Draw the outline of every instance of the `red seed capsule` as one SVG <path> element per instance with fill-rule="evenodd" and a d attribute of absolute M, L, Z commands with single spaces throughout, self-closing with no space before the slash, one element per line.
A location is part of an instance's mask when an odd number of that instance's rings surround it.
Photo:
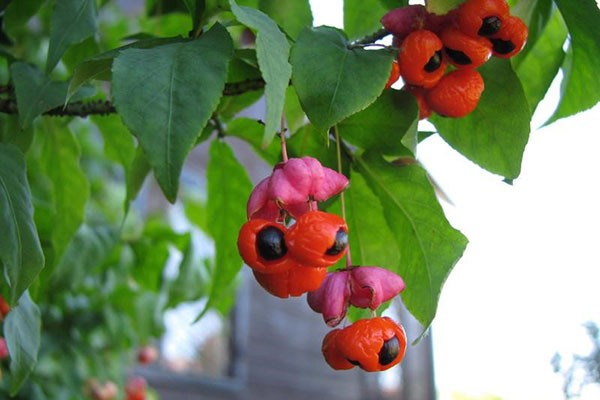
<path fill-rule="evenodd" d="M 522 50 L 526 43 L 528 35 L 528 29 L 524 22 L 519 17 L 511 16 L 504 20 L 503 24 L 499 32 L 494 35 L 490 38 L 492 45 L 492 51 L 494 56 L 502 58 L 509 58 L 514 56 Z"/>
<path fill-rule="evenodd" d="M 307 292 L 313 291 L 319 288 L 323 282 L 326 276 L 327 268 L 313 268 L 302 266 L 297 264 L 284 272 L 280 273 L 263 274 L 254 270 L 253 273 L 256 280 L 265 290 L 276 297 L 285 298 L 299 296 Z"/>
<path fill-rule="evenodd" d="M 296 264 L 287 255 L 288 250 L 284 238 L 287 228 L 282 224 L 267 220 L 261 219 L 252 219 L 244 224 L 240 230 L 238 237 L 237 244 L 239 252 L 242 258 L 247 265 L 254 270 L 263 273 L 280 273 L 288 270 L 291 266 Z"/>
<path fill-rule="evenodd" d="M 475 69 L 462 69 L 453 71 L 445 75 L 436 86 L 429 91 L 426 96 L 426 100 L 432 111 L 444 116 L 451 117 L 462 117 L 468 115 L 476 108 L 484 88 L 484 82 L 480 74 Z"/>
<path fill-rule="evenodd" d="M 406 83 L 427 88 L 433 87 L 440 80 L 444 73 L 447 66 L 447 62 L 442 54 L 443 44 L 439 37 L 433 32 L 426 30 L 419 30 L 411 33 L 405 38 L 401 45 L 398 60 L 401 75 Z"/>
<path fill-rule="evenodd" d="M 458 68 L 476 68 L 488 61 L 492 54 L 491 45 L 490 41 L 484 38 L 478 37 L 473 37 L 466 34 L 456 28 L 448 28 L 441 32 L 440 37 L 444 45 L 444 52 L 451 64 Z"/>
<path fill-rule="evenodd" d="M 489 37 L 493 35 L 499 31 L 505 18 L 509 16 L 510 11 L 508 3 L 504 0 L 468 0 L 459 7 L 456 15 L 459 29 L 466 34 L 474 37 L 478 36 Z"/>

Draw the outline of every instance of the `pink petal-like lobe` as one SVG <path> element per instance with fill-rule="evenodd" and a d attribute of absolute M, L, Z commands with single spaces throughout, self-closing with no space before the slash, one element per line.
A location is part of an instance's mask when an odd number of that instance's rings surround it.
<path fill-rule="evenodd" d="M 350 292 L 350 273 L 346 271 L 335 271 L 337 272 L 328 273 L 323 283 L 320 288 L 307 294 L 307 301 L 309 305 L 314 311 L 322 314 L 324 320 L 328 326 L 333 327 L 338 325 L 342 321 L 346 314 L 349 302 Z"/>
<path fill-rule="evenodd" d="M 405 284 L 401 277 L 393 272 L 381 267 L 371 266 L 364 266 L 355 268 L 351 270 L 351 287 L 352 293 L 350 299 L 350 304 L 362 308 L 377 309 L 382 303 L 391 299 L 400 293 L 405 288 Z"/>

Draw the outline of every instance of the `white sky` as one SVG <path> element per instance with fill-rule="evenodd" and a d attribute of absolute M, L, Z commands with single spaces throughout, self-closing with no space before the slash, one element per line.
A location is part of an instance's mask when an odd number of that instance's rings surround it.
<path fill-rule="evenodd" d="M 438 313 L 433 325 L 436 378 L 440 400 L 450 400 L 454 391 L 472 395 L 495 394 L 505 400 L 562 400 L 562 378 L 553 372 L 550 360 L 557 350 L 567 358 L 574 352 L 586 355 L 589 350 L 588 339 L 581 324 L 589 320 L 600 322 L 598 286 L 600 279 L 600 194 L 598 188 L 600 169 L 600 131 L 600 106 L 540 130 L 533 129 L 524 157 L 521 175 L 512 186 L 502 183 L 500 177 L 487 173 L 454 151 L 438 137 L 429 138 L 419 147 L 418 158 L 453 201 L 453 206 L 445 205 L 447 216 L 470 240 L 467 251 L 450 276 L 443 290 Z M 342 26 L 342 0 L 312 2 L 316 25 Z M 550 114 L 553 104 L 545 104 L 535 120 L 535 127 Z M 600 389 L 583 396 L 585 400 L 600 399 Z"/>

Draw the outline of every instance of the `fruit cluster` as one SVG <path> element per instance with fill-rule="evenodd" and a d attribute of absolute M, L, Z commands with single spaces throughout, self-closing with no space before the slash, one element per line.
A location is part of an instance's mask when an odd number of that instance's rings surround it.
<path fill-rule="evenodd" d="M 527 27 L 521 19 L 510 14 L 509 4 L 505 0 L 468 0 L 444 15 L 430 14 L 423 5 L 412 5 L 392 10 L 382 17 L 381 22 L 385 29 L 393 35 L 393 44 L 400 50 L 386 88 L 401 76 L 405 84 L 405 89 L 416 97 L 420 112 L 420 119 L 429 117 L 433 112 L 449 117 L 464 117 L 476 108 L 484 88 L 484 80 L 476 69 L 492 57 L 509 58 L 519 53 L 525 45 L 528 34 Z"/>
<path fill-rule="evenodd" d="M 308 304 L 315 311 L 321 313 L 327 325 L 331 327 L 337 326 L 345 317 L 349 305 L 376 310 L 382 303 L 391 299 L 404 289 L 404 281 L 397 275 L 380 267 L 368 266 L 351 266 L 329 273 L 328 268 L 336 264 L 348 251 L 348 227 L 343 217 L 318 210 L 318 204 L 342 192 L 349 184 L 348 179 L 342 174 L 321 165 L 319 161 L 311 157 L 289 159 L 275 166 L 272 174 L 258 183 L 251 193 L 247 203 L 247 222 L 243 224 L 238 235 L 237 246 L 242 259 L 252 270 L 256 281 L 269 293 L 281 298 L 307 293 Z M 333 369 L 348 369 L 357 365 L 367 371 L 378 371 L 392 367 L 402 360 L 407 345 L 403 327 L 389 318 L 374 317 L 366 320 L 361 320 L 343 329 L 336 329 L 325 337 L 322 349 L 326 361 Z M 333 344 L 331 335 L 338 337 Z"/>

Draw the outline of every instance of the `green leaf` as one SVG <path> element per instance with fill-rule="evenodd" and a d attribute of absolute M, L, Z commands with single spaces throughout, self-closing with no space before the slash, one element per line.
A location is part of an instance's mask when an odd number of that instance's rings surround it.
<path fill-rule="evenodd" d="M 388 10 L 384 5 L 379 2 L 371 2 L 360 0 L 344 0 L 344 30 L 351 40 L 357 39 L 372 33 L 382 28 L 380 21 L 382 17 Z"/>
<path fill-rule="evenodd" d="M 568 32 L 560 14 L 556 12 L 543 31 L 534 45 L 527 53 L 516 65 L 516 72 L 521 82 L 529 104 L 530 110 L 535 111 L 539 103 L 545 96 L 551 84 L 559 70 L 565 58 L 565 54 L 563 48 Z"/>
<path fill-rule="evenodd" d="M 393 166 L 386 162 L 375 152 L 368 152 L 356 159 L 355 167 L 379 199 L 385 220 L 400 251 L 398 272 L 406 282 L 406 288 L 402 295 L 403 302 L 416 319 L 427 329 L 436 314 L 437 306 L 443 284 L 457 261 L 462 255 L 467 243 L 466 238 L 448 223 L 425 171 L 419 165 L 401 166 Z"/>
<path fill-rule="evenodd" d="M 253 119 L 241 117 L 231 121 L 227 125 L 226 132 L 228 136 L 233 136 L 241 139 L 250 144 L 258 155 L 270 164 L 272 165 L 280 161 L 281 154 L 281 148 L 278 142 L 274 141 L 268 146 L 266 148 L 262 146 L 262 139 L 263 125 Z"/>
<path fill-rule="evenodd" d="M 311 27 L 313 23 L 312 11 L 308 0 L 283 1 L 277 0 L 259 0 L 259 9 L 270 17 L 292 38 L 296 38 L 301 31 L 307 27 Z"/>
<path fill-rule="evenodd" d="M 27 23 L 29 19 L 35 15 L 46 0 L 29 0 L 27 1 L 10 1 L 5 9 L 3 21 L 6 32 L 11 36 L 15 36 L 18 29 Z"/>
<path fill-rule="evenodd" d="M 11 72 L 16 94 L 17 103 L 19 110 L 19 118 L 22 128 L 28 128 L 35 118 L 42 113 L 65 104 L 68 82 L 62 82 L 52 81 L 48 78 L 38 69 L 28 64 L 20 62 L 16 62 L 11 65 Z M 88 87 L 79 88 L 71 100 L 76 101 L 93 95 L 95 89 Z"/>
<path fill-rule="evenodd" d="M 209 160 L 207 168 L 208 192 L 207 212 L 209 233 L 215 244 L 215 258 L 209 297 L 205 308 L 215 307 L 222 309 L 221 304 L 228 301 L 227 296 L 231 292 L 235 279 L 243 264 L 237 248 L 237 236 L 240 228 L 247 221 L 246 210 L 246 201 L 252 189 L 252 184 L 244 166 L 239 163 L 229 145 L 219 140 L 214 140 L 211 145 L 209 153 Z"/>
<path fill-rule="evenodd" d="M 178 274 L 174 281 L 169 285 L 169 300 L 168 307 L 174 307 L 183 302 L 194 301 L 207 295 L 206 290 L 207 282 L 209 282 L 209 272 L 206 265 L 207 261 L 199 259 L 196 247 L 191 240 L 183 255 L 182 261 L 180 262 Z"/>
<path fill-rule="evenodd" d="M 319 27 L 312 29 L 307 29 L 300 34 L 291 54 L 293 73 L 292 79 L 302 106 L 308 117 L 318 130 L 324 131 L 349 116 L 367 107 L 380 95 L 388 79 L 394 54 L 386 50 L 367 50 L 363 48 L 351 48 L 342 31 L 329 27 Z"/>
<path fill-rule="evenodd" d="M 10 368 L 11 374 L 10 395 L 14 397 L 29 376 L 37 363 L 38 353 L 40 347 L 41 327 L 41 319 L 40 312 L 37 306 L 31 299 L 27 291 L 20 298 L 17 304 L 7 316 L 4 325 L 4 333 L 10 357 Z"/>
<path fill-rule="evenodd" d="M 10 287 L 10 303 L 15 304 L 17 300 L 36 278 L 44 265 L 44 258 L 34 220 L 30 189 L 26 173 L 26 166 L 23 154 L 14 145 L 0 144 L 0 231 L 2 235 L 0 242 L 0 263 L 3 267 L 3 273 Z"/>
<path fill-rule="evenodd" d="M 489 171 L 503 176 L 509 179 L 513 179 L 519 176 L 524 149 L 529 137 L 531 113 L 521 83 L 512 69 L 509 61 L 494 58 L 479 69 L 484 79 L 485 89 L 475 111 L 463 118 L 446 118 L 438 116 L 434 116 L 430 119 L 436 127 L 440 135 L 455 149 L 472 161 Z"/>
<path fill-rule="evenodd" d="M 45 130 L 43 134 L 43 160 L 44 170 L 52 183 L 53 212 L 53 228 L 51 237 L 56 259 L 58 260 L 73 236 L 77 231 L 84 219 L 85 207 L 90 194 L 90 186 L 87 178 L 80 165 L 80 148 L 73 134 L 67 126 L 54 120 L 45 120 Z"/>
<path fill-rule="evenodd" d="M 46 72 L 50 73 L 58 63 L 60 59 L 69 46 L 73 44 L 78 43 L 95 34 L 97 29 L 97 21 L 98 13 L 95 0 L 57 0 L 52 16 L 48 54 L 46 68 Z"/>
<path fill-rule="evenodd" d="M 126 172 L 129 171 L 132 162 L 135 156 L 136 149 L 134 137 L 130 133 L 124 125 L 121 119 L 115 115 L 107 115 L 109 116 L 92 117 L 92 120 L 99 130 L 102 136 L 104 144 L 104 153 L 111 159 L 121 164 Z"/>
<path fill-rule="evenodd" d="M 540 36 L 546 31 L 547 25 L 551 18 L 557 13 L 552 0 L 538 0 L 534 1 L 519 1 L 515 7 L 511 8 L 511 14 L 519 17 L 524 21 L 528 28 L 528 34 L 526 46 L 517 56 L 512 59 L 513 65 L 517 66 L 520 62 L 536 44 Z"/>
<path fill-rule="evenodd" d="M 357 113 L 342 121 L 337 125 L 340 133 L 345 140 L 363 149 L 375 149 L 386 155 L 414 155 L 416 147 L 416 141 L 418 117 L 418 107 L 412 95 L 405 91 L 387 90 L 372 104 L 364 110 Z"/>
<path fill-rule="evenodd" d="M 594 0 L 582 0 L 575 2 L 567 0 L 554 0 L 568 27 L 571 40 L 570 50 L 563 68 L 564 75 L 561 87 L 561 99 L 554 114 L 550 119 L 549 123 L 590 108 L 600 101 L 600 81 L 596 75 L 600 68 L 600 31 L 598 27 L 600 23 L 600 10 Z"/>
<path fill-rule="evenodd" d="M 466 0 L 428 0 L 426 3 L 427 10 L 431 13 L 442 15 L 446 14 L 449 11 L 455 8 Z"/>
<path fill-rule="evenodd" d="M 181 43 L 175 43 L 149 49 L 126 49 L 113 61 L 113 92 L 114 104 L 127 126 L 137 137 L 148 158 L 158 182 L 166 197 L 170 202 L 174 202 L 177 196 L 180 175 L 184 161 L 196 142 L 204 126 L 217 106 L 224 88 L 228 62 L 232 55 L 232 42 L 230 36 L 222 26 L 217 24 L 197 40 Z"/>
<path fill-rule="evenodd" d="M 265 14 L 258 10 L 246 7 L 238 6 L 234 0 L 230 0 L 232 12 L 241 23 L 256 31 L 256 47 L 258 62 L 265 82 L 266 110 L 265 126 L 263 140 L 263 146 L 271 142 L 276 132 L 279 131 L 284 107 L 286 89 L 289 84 L 291 73 L 291 66 L 288 62 L 290 48 L 286 37 L 279 29 L 276 23 Z"/>
<path fill-rule="evenodd" d="M 126 179 L 126 188 L 125 211 L 128 212 L 130 203 L 137 197 L 151 169 L 151 166 L 147 158 L 142 149 L 138 146 L 136 149 L 133 160 L 127 170 Z"/>

